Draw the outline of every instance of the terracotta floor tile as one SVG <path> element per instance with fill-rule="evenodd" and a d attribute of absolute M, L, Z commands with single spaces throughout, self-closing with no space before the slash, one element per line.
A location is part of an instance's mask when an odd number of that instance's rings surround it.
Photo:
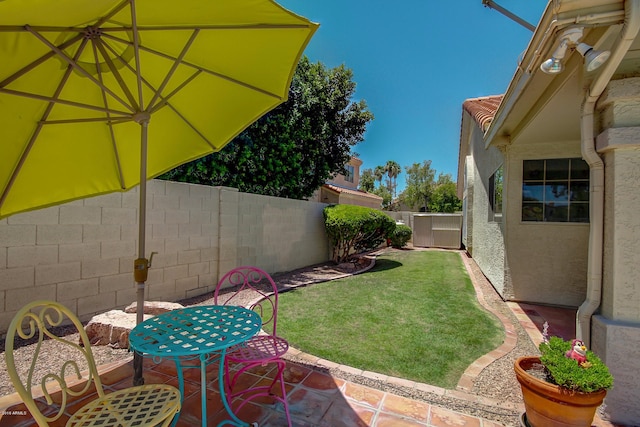
<path fill-rule="evenodd" d="M 455 412 L 440 407 L 432 406 L 429 421 L 429 425 L 435 427 L 481 427 L 480 419 L 468 415 Z"/>
<path fill-rule="evenodd" d="M 0 419 L 0 427 L 26 427 L 37 426 L 37 425 L 28 411 L 24 407 L 17 409 L 12 408 L 7 409 Z"/>
<path fill-rule="evenodd" d="M 147 384 L 163 384 L 169 382 L 174 377 L 159 372 L 153 371 L 148 371 L 143 373 L 144 383 Z M 127 379 L 120 382 L 131 388 L 132 384 L 132 379 Z"/>
<path fill-rule="evenodd" d="M 367 404 L 373 408 L 379 408 L 385 393 L 379 390 L 360 385 L 347 382 L 344 388 L 343 395 L 347 398 L 363 404 Z"/>
<path fill-rule="evenodd" d="M 189 381 L 194 382 L 199 384 L 201 380 L 201 372 L 199 364 L 198 366 L 194 366 L 184 367 L 182 369 L 183 373 L 183 377 L 185 381 Z M 209 377 L 207 375 L 207 381 L 209 381 Z"/>
<path fill-rule="evenodd" d="M 403 418 L 399 416 L 392 414 L 380 413 L 372 427 L 424 427 L 428 424 L 418 422 L 414 420 Z"/>
<path fill-rule="evenodd" d="M 313 371 L 307 376 L 302 383 L 303 386 L 316 390 L 327 392 L 337 392 L 340 387 L 332 376 L 318 372 Z"/>
<path fill-rule="evenodd" d="M 275 363 L 271 363 L 266 365 L 259 365 L 245 371 L 246 372 L 258 376 L 267 376 L 272 378 L 276 375 L 277 371 Z"/>
<path fill-rule="evenodd" d="M 323 415 L 325 413 L 332 403 L 332 398 L 328 395 L 311 391 L 303 388 L 299 388 L 292 393 L 288 399 L 290 413 L 297 419 L 310 423 L 317 426 Z"/>
<path fill-rule="evenodd" d="M 254 401 L 252 402 L 269 405 L 273 404 L 279 400 L 272 397 L 266 396 L 261 396 L 250 400 Z M 271 386 L 270 392 L 275 396 L 282 397 L 282 393 L 281 389 L 280 382 L 277 382 Z M 260 381 L 253 385 L 253 387 L 266 387 L 272 385 L 272 380 L 268 378 L 262 378 Z M 285 383 L 285 393 L 288 394 L 292 391 L 294 386 L 290 384 Z M 267 392 L 265 389 L 263 392 Z"/>
<path fill-rule="evenodd" d="M 263 406 L 248 402 L 238 409 L 234 408 L 234 412 L 239 419 L 248 423 L 259 422 L 264 418 L 267 413 L 267 409 Z M 212 423 L 208 425 L 218 425 Z"/>
<path fill-rule="evenodd" d="M 199 392 L 185 398 L 182 405 L 180 419 L 188 420 L 192 422 L 192 425 L 199 424 L 202 417 L 201 395 Z M 219 393 L 208 391 L 207 396 L 207 419 L 212 414 L 224 409 Z"/>
<path fill-rule="evenodd" d="M 405 417 L 411 418 L 418 421 L 423 422 L 427 422 L 430 406 L 430 405 L 426 403 L 390 394 L 387 394 L 384 399 L 382 405 L 382 411 L 393 413 Z"/>
<path fill-rule="evenodd" d="M 262 377 L 249 373 L 242 373 L 233 388 L 234 391 L 239 390 L 245 390 L 252 387 L 260 381 L 262 380 Z"/>
<path fill-rule="evenodd" d="M 284 413 L 277 412 L 271 411 L 266 419 L 259 423 L 259 427 L 280 427 L 287 426 L 287 422 Z M 294 427 L 318 427 L 318 424 L 307 420 L 298 418 L 292 417 L 292 423 Z"/>
<path fill-rule="evenodd" d="M 176 368 L 175 364 L 172 360 L 164 359 L 159 363 L 147 363 L 147 360 L 152 360 L 146 357 L 143 370 L 145 371 L 150 370 L 154 370 L 163 373 L 167 375 L 174 376 L 176 375 Z"/>
<path fill-rule="evenodd" d="M 288 363 L 283 374 L 285 381 L 292 384 L 296 384 L 302 382 L 312 371 L 312 370 L 301 365 L 294 364 Z"/>
<path fill-rule="evenodd" d="M 121 381 L 126 378 L 132 378 L 134 374 L 133 368 L 131 364 L 126 364 L 120 367 L 112 369 L 109 371 L 104 373 L 100 372 L 100 378 L 103 385 L 109 385 L 114 384 Z"/>
<path fill-rule="evenodd" d="M 49 423 L 49 427 L 65 427 L 65 426 L 68 421 L 70 417 L 65 415 L 63 415 L 55 421 Z"/>
<path fill-rule="evenodd" d="M 74 414 L 76 412 L 85 405 L 89 403 L 98 398 L 98 397 L 97 393 L 90 395 L 82 399 L 81 399 L 70 401 L 65 409 L 66 412 L 70 414 Z"/>
<path fill-rule="evenodd" d="M 184 396 L 187 397 L 200 392 L 201 390 L 200 384 L 195 383 L 186 381 L 188 382 L 184 382 Z M 179 383 L 177 378 L 173 377 L 166 383 L 173 386 L 179 389 Z M 216 381 L 215 386 L 214 391 L 218 391 L 217 383 Z"/>
<path fill-rule="evenodd" d="M 372 422 L 375 415 L 375 411 L 369 407 L 356 404 L 352 405 L 343 400 L 335 400 L 323 417 L 319 425 L 321 427 L 368 427 L 372 425 Z"/>

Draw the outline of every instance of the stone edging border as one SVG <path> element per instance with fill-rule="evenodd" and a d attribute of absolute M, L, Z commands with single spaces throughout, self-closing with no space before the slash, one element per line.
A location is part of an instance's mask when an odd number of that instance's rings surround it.
<path fill-rule="evenodd" d="M 496 360 L 502 357 L 513 350 L 516 346 L 518 337 L 513 324 L 510 319 L 499 312 L 486 302 L 483 291 L 478 281 L 484 280 L 487 286 L 491 286 L 484 276 L 478 277 L 472 269 L 471 262 L 473 261 L 461 251 L 460 255 L 474 286 L 478 301 L 484 308 L 495 316 L 502 324 L 505 330 L 505 340 L 500 346 L 475 361 L 466 369 L 458 383 L 457 390 L 467 391 L 471 390 L 476 376 L 485 368 Z"/>

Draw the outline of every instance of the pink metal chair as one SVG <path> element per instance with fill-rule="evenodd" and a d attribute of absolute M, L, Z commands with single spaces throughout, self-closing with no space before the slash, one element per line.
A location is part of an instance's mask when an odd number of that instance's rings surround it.
<path fill-rule="evenodd" d="M 287 351 L 289 346 L 287 341 L 277 335 L 277 325 L 278 291 L 275 283 L 268 273 L 256 267 L 242 266 L 229 271 L 218 283 L 214 295 L 214 301 L 216 305 L 244 305 L 254 310 L 261 316 L 263 324 L 261 333 L 255 336 L 246 342 L 229 348 L 225 360 L 225 387 L 229 405 L 236 396 L 245 399 L 234 409 L 236 413 L 249 401 L 260 396 L 269 396 L 283 403 L 288 425 L 292 425 L 287 401 L 283 374 L 286 364 L 282 357 Z M 272 382 L 268 385 L 234 390 L 241 375 L 250 369 L 272 363 L 276 365 L 277 371 Z M 281 396 L 272 392 L 273 387 L 279 381 Z M 234 364 L 236 370 L 230 369 Z"/>

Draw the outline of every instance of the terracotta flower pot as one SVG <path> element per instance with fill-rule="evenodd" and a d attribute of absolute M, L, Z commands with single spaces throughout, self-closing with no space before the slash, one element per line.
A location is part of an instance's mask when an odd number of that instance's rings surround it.
<path fill-rule="evenodd" d="M 528 424 L 532 427 L 590 427 L 598 407 L 602 404 L 607 391 L 603 390 L 591 393 L 574 392 L 537 378 L 527 372 L 537 365 L 541 366 L 539 357 L 521 357 L 516 360 L 514 367 L 517 379 L 521 385 Z"/>

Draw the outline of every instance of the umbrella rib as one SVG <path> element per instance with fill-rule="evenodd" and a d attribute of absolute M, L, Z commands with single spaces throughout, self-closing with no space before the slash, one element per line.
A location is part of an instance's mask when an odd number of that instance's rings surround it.
<path fill-rule="evenodd" d="M 140 54 L 139 49 L 140 43 L 137 22 L 136 7 L 135 0 L 126 0 L 130 2 L 130 8 L 133 36 L 134 56 L 136 65 L 136 69 L 135 73 L 136 77 L 140 110 L 145 110 L 142 84 L 141 67 Z"/>
<path fill-rule="evenodd" d="M 99 39 L 93 39 L 93 45 L 95 49 L 100 52 L 111 72 L 118 83 L 118 84 L 133 107 L 137 110 L 139 109 L 139 106 L 133 95 L 129 89 L 124 82 L 120 73 L 119 73 L 112 60 L 108 55 L 104 46 L 104 42 L 98 38 Z M 100 77 L 100 87 L 106 87 L 103 81 Z M 98 56 L 96 51 L 94 49 L 94 54 L 96 57 L 96 63 L 98 63 Z M 99 67 L 97 72 L 100 73 Z M 104 97 L 104 90 L 103 95 Z"/>
<path fill-rule="evenodd" d="M 205 69 L 197 65 L 187 61 L 180 61 L 181 64 L 201 71 L 210 75 L 215 76 L 246 88 L 282 101 L 282 97 L 274 93 L 253 85 L 233 78 L 224 74 L 216 72 L 212 70 Z M 141 45 L 140 44 L 139 49 L 144 51 L 170 60 L 175 61 L 175 57 Z M 124 43 L 132 44 L 127 40 L 121 39 L 112 35 L 104 34 L 102 36 Z"/>
<path fill-rule="evenodd" d="M 27 158 L 37 139 L 43 127 L 44 123 L 50 114 L 54 106 L 57 102 L 58 98 L 70 76 L 73 69 L 71 64 L 69 64 L 53 95 L 50 99 L 44 111 L 23 151 L 10 176 L 6 186 L 3 192 L 0 196 L 0 206 L 3 205 L 17 178 L 17 177 L 25 163 Z M 84 39 L 76 52 L 75 61 L 83 50 L 83 46 L 87 43 Z"/>
<path fill-rule="evenodd" d="M 49 59 L 55 56 L 57 52 L 49 51 L 44 55 L 30 63 L 2 81 L 0 83 L 0 88 L 4 87 L 35 68 Z M 78 41 L 82 39 L 82 35 L 77 35 L 60 45 L 58 49 L 65 49 Z"/>
<path fill-rule="evenodd" d="M 116 14 L 126 7 L 126 6 L 131 4 L 129 0 L 123 0 L 120 4 L 113 9 L 110 14 L 105 16 L 101 18 L 96 22 L 95 26 L 98 27 L 105 23 L 106 22 Z"/>
<path fill-rule="evenodd" d="M 166 106 L 170 108 L 193 130 L 214 150 L 217 150 L 213 143 L 192 124 L 172 105 L 168 101 L 169 98 L 178 92 L 181 88 L 185 86 L 196 77 L 204 71 L 200 69 L 196 69 L 196 72 L 182 83 L 182 84 L 166 97 L 159 97 L 163 100 L 148 113 L 152 114 L 164 106 Z M 143 83 L 154 92 L 159 92 L 148 81 L 141 77 Z M 133 71 L 131 65 L 123 61 L 124 66 Z"/>
<path fill-rule="evenodd" d="M 0 87 L 0 93 L 4 93 L 12 95 L 35 99 L 49 102 L 53 102 L 81 108 L 104 112 L 131 117 L 131 113 L 118 110 L 115 110 L 96 106 L 63 99 L 26 92 L 19 91 L 3 88 Z"/>
<path fill-rule="evenodd" d="M 218 150 L 210 140 L 203 134 L 185 117 L 177 110 L 174 106 L 167 102 L 166 105 L 172 110 L 196 133 L 215 151 L 219 151 Z"/>
<path fill-rule="evenodd" d="M 166 96 L 158 95 L 162 102 L 158 102 L 152 109 L 148 110 L 149 114 L 153 114 L 161 108 L 169 104 L 168 100 L 181 90 L 184 87 L 197 77 L 203 72 L 202 69 L 196 68 L 195 73 L 194 73 L 186 79 L 177 87 L 170 93 Z M 143 83 L 153 92 L 159 94 L 161 89 L 157 89 L 150 83 L 145 79 L 141 77 Z M 121 61 L 125 67 L 127 67 L 131 72 L 135 72 L 132 66 L 126 62 Z M 112 50 L 109 45 L 105 44 L 108 49 Z"/>
<path fill-rule="evenodd" d="M 201 30 L 232 30 L 245 29 L 250 30 L 254 29 L 258 30 L 281 29 L 308 29 L 311 25 L 301 24 L 241 24 L 219 25 L 198 25 L 197 28 Z M 195 29 L 193 25 L 166 25 L 164 26 L 138 26 L 138 31 L 169 31 L 174 30 L 178 31 L 191 30 Z M 38 25 L 34 26 L 29 27 L 35 31 L 44 32 L 75 31 L 82 33 L 86 28 L 71 27 L 47 26 Z M 108 15 L 102 18 L 93 25 L 97 27 L 100 26 L 127 5 L 130 1 L 126 0 Z M 4 26 L 0 26 L 0 32 L 17 32 L 30 31 L 23 26 L 8 25 Z M 103 31 L 112 33 L 117 32 L 129 32 L 134 31 L 132 27 L 122 25 L 118 27 L 110 27 L 102 28 Z"/>
<path fill-rule="evenodd" d="M 190 30 L 197 28 L 201 30 L 243 30 L 247 29 L 250 30 L 254 29 L 258 30 L 271 29 L 308 29 L 312 25 L 302 24 L 276 24 L 258 23 L 256 24 L 236 24 L 220 25 L 212 24 L 208 25 L 204 24 L 200 24 L 196 26 L 192 25 L 176 25 L 142 26 L 138 26 L 138 31 L 166 31 L 175 30 L 179 31 Z M 114 32 L 131 31 L 132 27 L 121 26 L 119 27 L 114 27 L 104 28 L 104 32 Z"/>
<path fill-rule="evenodd" d="M 153 109 L 153 106 L 168 83 L 173 76 L 179 65 L 181 64 L 184 57 L 192 45 L 198 35 L 200 30 L 196 28 L 193 32 L 189 39 L 186 43 L 179 55 L 175 60 L 171 68 L 160 85 L 158 89 L 149 103 L 147 107 L 149 109 Z"/>
<path fill-rule="evenodd" d="M 166 96 L 160 96 L 161 102 L 157 103 L 149 112 L 152 114 L 154 113 L 163 107 L 169 104 L 168 100 L 178 93 L 181 89 L 185 87 L 193 80 L 202 73 L 202 70 L 196 70 L 190 77 L 185 80 L 177 87 L 170 93 Z M 146 81 L 144 82 L 150 86 Z"/>
<path fill-rule="evenodd" d="M 47 120 L 40 122 L 46 125 L 63 124 L 83 123 L 96 122 L 105 122 L 109 124 L 116 123 L 120 123 L 129 122 L 133 119 L 129 116 L 124 118 L 101 117 L 87 118 L 69 119 Z"/>
<path fill-rule="evenodd" d="M 110 94 L 115 99 L 127 108 L 133 112 L 135 112 L 135 108 L 129 105 L 117 95 L 98 81 L 89 73 L 74 60 L 70 58 L 60 49 L 56 46 L 51 43 L 39 33 L 35 31 L 29 31 L 40 40 L 59 56 L 69 64 L 76 70 L 84 76 L 91 80 L 95 84 L 102 88 L 106 92 Z M 31 27 L 26 26 L 28 30 Z"/>
<path fill-rule="evenodd" d="M 118 178 L 120 183 L 120 187 L 124 189 L 125 185 L 119 153 L 113 127 L 113 121 L 109 112 L 106 110 L 106 116 L 109 133 L 118 173 Z M 113 63 L 103 49 L 100 49 L 103 56 L 107 61 L 109 66 L 116 78 L 118 82 L 124 89 L 133 105 L 136 104 L 134 99 L 132 99 L 132 95 L 126 86 L 121 80 L 120 74 L 116 71 Z M 109 107 L 109 103 L 105 92 L 101 91 L 103 105 L 107 110 Z M 93 48 L 94 58 L 96 58 L 96 64 L 98 57 L 98 44 L 94 39 Z M 98 66 L 97 70 L 98 78 L 101 84 L 104 84 L 102 72 Z M 104 43 L 100 40 L 100 47 Z"/>

